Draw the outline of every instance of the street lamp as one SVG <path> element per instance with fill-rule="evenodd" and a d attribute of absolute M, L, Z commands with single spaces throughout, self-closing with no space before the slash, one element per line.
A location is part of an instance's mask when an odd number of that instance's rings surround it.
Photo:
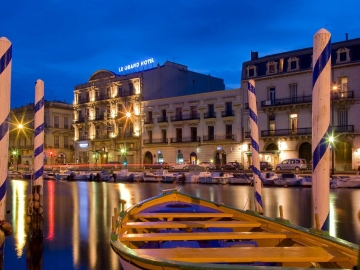
<path fill-rule="evenodd" d="M 15 161 L 16 159 L 16 171 L 18 171 L 18 151 L 16 150 L 15 149 L 12 153 L 14 157 L 14 163 Z"/>
<path fill-rule="evenodd" d="M 335 143 L 334 132 L 334 92 L 337 91 L 338 86 L 335 84 L 332 86 L 331 97 L 331 135 L 329 141 L 331 144 L 332 165 L 331 170 L 331 176 L 335 175 L 334 174 L 334 154 L 335 152 L 334 147 Z"/>

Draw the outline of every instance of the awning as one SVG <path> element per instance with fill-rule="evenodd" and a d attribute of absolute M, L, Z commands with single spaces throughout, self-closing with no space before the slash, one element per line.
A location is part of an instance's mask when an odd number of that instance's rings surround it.
<path fill-rule="evenodd" d="M 267 154 L 278 155 L 282 152 L 279 150 L 267 150 L 265 151 L 259 152 L 259 154 Z M 252 154 L 252 152 L 250 151 L 246 151 L 245 154 L 249 156 L 253 155 Z"/>

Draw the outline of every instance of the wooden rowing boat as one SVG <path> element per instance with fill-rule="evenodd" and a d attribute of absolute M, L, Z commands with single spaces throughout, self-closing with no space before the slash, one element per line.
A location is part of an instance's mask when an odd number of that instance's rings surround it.
<path fill-rule="evenodd" d="M 282 218 L 269 218 L 252 211 L 244 211 L 181 193 L 177 189 L 164 191 L 158 196 L 143 201 L 120 213 L 115 208 L 112 222 L 111 247 L 118 255 L 122 266 L 125 270 L 144 269 L 254 269 L 270 265 L 272 269 L 283 268 L 325 268 L 351 269 L 357 264 L 358 254 L 358 245 L 329 236 L 328 233 L 314 229 L 307 229 L 293 225 L 288 221 Z"/>

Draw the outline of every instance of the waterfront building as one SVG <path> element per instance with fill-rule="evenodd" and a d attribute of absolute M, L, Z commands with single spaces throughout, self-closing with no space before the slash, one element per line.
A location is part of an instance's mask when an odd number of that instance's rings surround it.
<path fill-rule="evenodd" d="M 189 162 L 193 164 L 198 164 L 202 162 L 212 162 L 218 166 L 230 161 L 235 161 L 242 162 L 241 157 L 242 148 L 240 147 L 242 141 L 240 89 L 238 88 L 231 90 L 210 92 L 171 98 L 149 100 L 142 102 L 144 118 L 144 126 L 142 135 L 143 139 L 143 163 L 146 164 L 158 162 L 166 162 L 172 164 L 183 162 Z"/>
<path fill-rule="evenodd" d="M 309 163 L 312 157 L 312 150 L 311 145 L 312 137 L 312 48 L 301 49 L 262 57 L 258 57 L 258 52 L 251 52 L 251 60 L 243 63 L 241 79 L 241 85 L 243 100 L 243 119 L 245 140 L 243 144 L 245 158 L 251 162 L 249 111 L 247 89 L 247 83 L 249 79 L 255 79 L 258 111 L 258 121 L 260 136 L 260 152 L 262 160 L 271 162 L 273 165 L 287 158 L 305 158 Z M 338 87 L 328 86 L 331 93 L 331 114 L 330 129 L 334 131 L 334 142 L 332 146 L 334 151 L 334 166 L 336 171 L 357 169 L 360 164 L 360 123 L 357 119 L 360 111 L 360 87 L 360 39 L 348 40 L 346 35 L 346 40 L 332 44 L 332 52 L 331 59 L 333 84 Z"/>
<path fill-rule="evenodd" d="M 78 164 L 105 164 L 109 162 L 118 162 L 141 166 L 142 162 L 142 150 L 141 137 L 143 133 L 142 110 L 142 101 L 177 97 L 199 93 L 205 93 L 225 89 L 223 80 L 212 76 L 190 71 L 186 66 L 167 61 L 164 65 L 158 65 L 145 70 L 141 69 L 142 62 L 119 68 L 120 75 L 107 70 L 100 70 L 91 75 L 87 83 L 75 86 L 74 93 L 74 121 L 75 159 Z"/>
<path fill-rule="evenodd" d="M 62 164 L 73 163 L 74 159 L 73 134 L 72 124 L 73 112 L 73 105 L 59 101 L 44 101 L 44 165 L 54 166 Z M 29 166 L 33 166 L 34 138 L 34 104 L 32 103 L 20 107 L 11 109 L 10 115 L 9 134 L 9 165 L 13 167 Z"/>

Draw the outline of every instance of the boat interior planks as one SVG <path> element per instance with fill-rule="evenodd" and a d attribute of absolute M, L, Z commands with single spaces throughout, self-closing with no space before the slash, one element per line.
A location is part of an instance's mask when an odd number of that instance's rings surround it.
<path fill-rule="evenodd" d="M 135 229 L 142 228 L 150 228 L 159 229 L 174 228 L 178 229 L 183 228 L 208 228 L 212 227 L 219 228 L 231 228 L 254 227 L 260 227 L 261 223 L 253 221 L 230 221 L 232 222 L 226 221 L 158 221 L 156 222 L 127 222 L 122 224 L 122 228 L 131 228 Z"/>
<path fill-rule="evenodd" d="M 257 232 L 201 232 L 179 233 L 174 232 L 172 233 L 157 233 L 135 234 L 129 234 L 131 233 L 121 235 L 118 239 L 121 241 L 157 241 L 192 240 L 228 240 L 239 239 L 243 240 L 264 239 L 276 239 L 299 238 L 301 235 L 294 233 L 279 233 Z"/>
<path fill-rule="evenodd" d="M 225 262 L 230 263 L 244 263 L 258 261 L 261 257 L 261 261 L 272 262 L 315 262 L 319 263 L 330 262 L 343 262 L 350 261 L 349 257 L 336 251 L 335 249 L 311 246 L 313 247 L 241 247 L 219 248 L 184 248 L 154 249 L 137 249 L 136 253 L 141 256 L 145 256 L 161 258 L 168 260 L 172 260 L 185 262 L 202 263 L 221 263 Z"/>
<path fill-rule="evenodd" d="M 232 218 L 234 214 L 226 213 L 138 213 L 131 216 L 134 218 L 156 218 L 160 219 L 169 218 L 183 218 L 181 217 L 188 218 Z"/>

